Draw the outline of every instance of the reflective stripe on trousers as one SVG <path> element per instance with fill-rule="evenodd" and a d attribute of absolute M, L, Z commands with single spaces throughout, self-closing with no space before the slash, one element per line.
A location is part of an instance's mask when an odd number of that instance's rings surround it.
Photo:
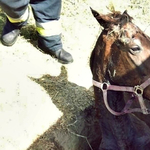
<path fill-rule="evenodd" d="M 29 15 L 29 9 L 28 11 L 29 7 L 28 6 L 23 15 L 18 18 L 14 18 L 9 16 L 6 14 L 6 15 L 8 19 L 11 23 L 18 23 L 23 22 L 27 20 Z"/>
<path fill-rule="evenodd" d="M 36 22 L 36 27 L 39 34 L 43 36 L 50 36 L 57 35 L 61 34 L 61 25 L 59 20 L 52 20 L 54 21 L 45 22 L 47 23 L 42 23 Z"/>

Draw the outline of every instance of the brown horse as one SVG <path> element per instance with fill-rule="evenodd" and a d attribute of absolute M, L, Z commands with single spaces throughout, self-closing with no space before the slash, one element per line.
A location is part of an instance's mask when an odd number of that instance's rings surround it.
<path fill-rule="evenodd" d="M 98 116 L 100 121 L 100 125 L 102 133 L 102 138 L 99 150 L 150 150 L 150 106 L 150 42 L 150 38 L 139 29 L 132 21 L 132 17 L 130 17 L 126 11 L 123 13 L 117 12 L 113 12 L 109 14 L 105 15 L 100 14 L 94 10 L 91 9 L 94 16 L 99 23 L 103 28 L 103 30 L 100 35 L 97 41 L 94 49 L 91 55 L 90 64 L 91 70 L 93 75 L 93 79 L 95 99 L 96 108 L 98 111 Z"/>

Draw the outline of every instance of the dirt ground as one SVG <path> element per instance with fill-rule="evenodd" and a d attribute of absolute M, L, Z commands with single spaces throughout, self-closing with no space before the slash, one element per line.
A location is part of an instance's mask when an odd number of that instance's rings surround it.
<path fill-rule="evenodd" d="M 63 65 L 59 63 L 53 58 L 39 51 L 36 45 L 36 36 L 33 17 L 31 13 L 28 25 L 22 29 L 22 33 L 18 39 L 17 43 L 11 47 L 6 47 L 0 44 L 0 116 L 1 120 L 0 125 L 0 150 L 80 150 L 97 150 L 89 144 L 90 139 L 87 138 L 89 133 L 93 139 L 94 146 L 94 139 L 99 139 L 99 137 L 95 135 L 93 136 L 91 131 L 93 131 L 92 127 L 95 127 L 95 121 L 93 118 L 93 113 L 94 100 L 92 86 L 92 77 L 89 65 L 89 58 L 97 38 L 100 33 L 101 28 L 93 17 L 90 11 L 90 6 L 103 14 L 109 11 L 106 7 L 111 7 L 114 3 L 116 10 L 124 11 L 126 8 L 130 15 L 134 17 L 137 25 L 148 34 L 149 32 L 149 19 L 145 17 L 149 8 L 143 6 L 148 6 L 148 1 L 140 3 L 132 1 L 122 2 L 124 5 L 120 4 L 118 0 L 111 1 L 101 0 L 91 1 L 93 0 L 70 0 L 68 1 L 63 1 L 61 18 L 62 26 L 62 39 L 64 48 L 72 54 L 74 59 L 74 63 L 67 65 Z M 0 32 L 1 34 L 5 19 L 5 15 L 1 12 L 0 17 Z M 86 143 L 88 148 L 82 147 Z M 96 132 L 99 130 L 97 127 Z M 75 145 L 71 143 L 77 143 Z M 89 129 L 84 128 L 85 126 Z M 77 144 L 79 145 L 77 149 Z"/>

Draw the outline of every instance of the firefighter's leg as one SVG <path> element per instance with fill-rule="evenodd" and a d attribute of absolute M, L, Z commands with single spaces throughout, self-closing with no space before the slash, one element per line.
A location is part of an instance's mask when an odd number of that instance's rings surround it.
<path fill-rule="evenodd" d="M 56 57 L 61 63 L 69 63 L 73 61 L 73 59 L 70 53 L 69 53 L 64 50 L 63 50 L 61 38 L 61 27 L 59 19 L 60 18 L 61 4 L 61 0 L 30 0 L 30 3 L 33 10 L 34 17 L 36 21 L 36 25 L 38 34 L 38 47 L 45 52 Z"/>
<path fill-rule="evenodd" d="M 13 0 L 0 0 L 0 6 L 3 10 L 5 13 L 7 17 L 6 23 L 3 29 L 2 35 L 1 38 L 2 44 L 7 45 L 5 46 L 10 46 L 14 44 L 17 39 L 18 36 L 20 32 L 21 27 L 25 25 L 26 25 L 28 17 L 29 17 L 29 12 L 28 8 L 29 0 L 17 0 L 19 1 Z"/>

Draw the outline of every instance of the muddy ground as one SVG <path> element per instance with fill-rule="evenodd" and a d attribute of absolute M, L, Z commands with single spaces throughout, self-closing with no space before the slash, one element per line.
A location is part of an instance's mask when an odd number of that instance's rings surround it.
<path fill-rule="evenodd" d="M 0 44 L 0 116 L 1 120 L 0 125 L 0 150 L 97 150 L 100 139 L 100 131 L 97 120 L 95 118 L 94 99 L 92 85 L 92 77 L 89 65 L 89 61 L 90 55 L 95 44 L 96 40 L 102 29 L 93 17 L 89 8 L 90 6 L 101 13 L 105 13 L 108 12 L 107 7 L 112 8 L 113 4 L 117 10 L 123 11 L 127 9 L 129 14 L 133 16 L 137 25 L 149 35 L 149 6 L 150 6 L 148 1 L 133 1 L 119 2 L 119 0 L 114 0 L 108 1 L 104 0 L 98 1 L 100 0 L 91 1 L 93 0 L 70 0 L 68 1 L 63 1 L 61 18 L 62 26 L 62 39 L 64 48 L 72 54 L 74 58 L 74 63 L 67 65 L 63 65 L 59 63 L 53 58 L 43 53 L 37 48 L 36 35 L 33 16 L 31 14 L 28 25 L 22 29 L 22 32 L 16 44 L 11 47 L 6 47 Z M 1 11 L 0 18 L 0 32 L 1 34 L 5 19 L 5 15 Z"/>

